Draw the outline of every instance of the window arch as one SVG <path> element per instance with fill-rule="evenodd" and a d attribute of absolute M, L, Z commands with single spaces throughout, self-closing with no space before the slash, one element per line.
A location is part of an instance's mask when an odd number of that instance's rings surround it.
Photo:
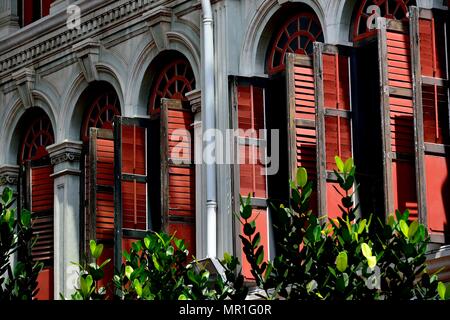
<path fill-rule="evenodd" d="M 120 115 L 120 104 L 118 96 L 115 91 L 109 91 L 99 95 L 90 105 L 89 108 L 86 112 L 83 122 L 82 131 L 82 140 L 86 143 L 89 139 L 89 128 L 112 129 L 112 124 L 114 116 Z"/>
<path fill-rule="evenodd" d="M 39 160 L 43 158 L 48 155 L 48 150 L 47 152 L 46 147 L 54 143 L 54 134 L 52 126 L 49 118 L 46 115 L 42 115 L 33 120 L 30 122 L 28 128 L 25 132 L 22 142 L 20 150 L 20 154 L 19 159 L 22 164 L 28 161 L 32 161 Z"/>
<path fill-rule="evenodd" d="M 377 16 L 384 17 L 388 19 L 403 20 L 408 21 L 408 6 L 415 5 L 415 0 L 362 0 L 359 6 L 355 8 L 355 13 L 353 21 L 353 32 L 352 37 L 354 42 L 372 35 L 376 32 L 374 28 Z"/>
<path fill-rule="evenodd" d="M 267 70 L 269 74 L 274 74 L 285 69 L 285 57 L 287 53 L 293 53 L 307 55 L 313 55 L 313 42 L 323 42 L 324 38 L 323 31 L 320 22 L 315 14 L 311 12 L 302 12 L 287 20 L 279 29 L 269 48 L 267 64 Z"/>
<path fill-rule="evenodd" d="M 185 94 L 195 89 L 195 77 L 189 62 L 184 58 L 179 58 L 169 63 L 160 71 L 152 88 L 149 106 L 149 113 L 153 113 L 160 109 L 160 100 L 163 98 L 174 99 L 186 101 Z"/>
<path fill-rule="evenodd" d="M 21 142 L 18 157 L 18 161 L 22 168 L 20 178 L 19 189 L 22 194 L 20 205 L 32 212 L 33 235 L 35 243 L 31 251 L 33 261 L 38 261 L 43 263 L 44 267 L 39 273 L 37 280 L 39 291 L 36 298 L 40 300 L 48 300 L 53 298 L 54 236 L 54 184 L 52 176 L 53 172 L 53 167 L 50 162 L 48 152 L 46 148 L 55 143 L 54 132 L 51 122 L 48 116 L 40 110 L 33 108 L 32 111 L 27 112 L 21 123 L 20 128 L 24 131 Z"/>

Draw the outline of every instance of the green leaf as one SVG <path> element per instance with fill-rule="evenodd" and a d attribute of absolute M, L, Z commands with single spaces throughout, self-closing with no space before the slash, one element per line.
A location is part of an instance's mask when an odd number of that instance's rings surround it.
<path fill-rule="evenodd" d="M 144 244 L 147 249 L 151 248 L 150 247 L 151 240 L 150 237 L 146 236 L 144 239 Z"/>
<path fill-rule="evenodd" d="M 308 180 L 308 175 L 306 169 L 302 167 L 299 167 L 297 171 L 297 182 L 299 187 L 302 188 L 305 186 Z"/>
<path fill-rule="evenodd" d="M 251 236 L 255 232 L 255 228 L 249 223 L 245 223 L 247 224 L 244 224 L 244 234 L 247 236 Z"/>
<path fill-rule="evenodd" d="M 13 193 L 12 189 L 8 188 L 3 189 L 2 200 L 5 206 L 6 206 L 12 201 L 13 197 Z"/>
<path fill-rule="evenodd" d="M 342 170 L 346 173 L 350 173 L 350 172 L 352 169 L 354 165 L 354 162 L 352 158 L 348 158 L 350 159 L 347 159 L 344 166 L 344 170 Z"/>
<path fill-rule="evenodd" d="M 94 255 L 96 248 L 97 244 L 96 244 L 95 240 L 90 240 L 90 251 L 92 256 L 94 256 Z"/>
<path fill-rule="evenodd" d="M 347 273 L 341 273 L 337 278 L 336 283 L 336 287 L 338 291 L 344 292 L 346 287 L 348 286 L 349 282 L 349 277 Z"/>
<path fill-rule="evenodd" d="M 440 296 L 441 300 L 445 300 L 446 298 L 446 291 L 447 289 L 445 284 L 441 282 L 440 281 L 438 285 L 438 288 L 439 298 Z"/>
<path fill-rule="evenodd" d="M 132 274 L 134 270 L 131 266 L 127 265 L 125 268 L 125 276 L 129 279 L 131 280 L 131 274 Z"/>
<path fill-rule="evenodd" d="M 251 217 L 252 213 L 252 207 L 248 205 L 246 205 L 242 207 L 241 212 L 241 216 L 244 220 L 248 220 Z"/>
<path fill-rule="evenodd" d="M 93 257 L 96 259 L 100 258 L 100 257 L 102 254 L 104 248 L 103 244 L 98 244 L 95 249 L 93 253 Z"/>
<path fill-rule="evenodd" d="M 133 282 L 133 285 L 135 289 L 138 296 L 142 297 L 142 287 L 138 280 L 136 278 Z"/>
<path fill-rule="evenodd" d="M 187 296 L 185 294 L 181 294 L 180 296 L 179 294 L 178 300 L 182 301 L 187 300 L 188 300 Z"/>
<path fill-rule="evenodd" d="M 161 272 L 162 270 L 161 266 L 158 261 L 156 255 L 152 255 L 152 260 L 156 269 L 157 269 L 157 271 Z"/>
<path fill-rule="evenodd" d="M 174 254 L 174 250 L 173 246 L 169 246 L 166 251 L 166 255 L 168 256 L 172 256 Z"/>
<path fill-rule="evenodd" d="M 362 220 L 359 224 L 358 230 L 358 234 L 361 234 L 364 230 L 367 224 L 367 220 L 366 219 Z"/>
<path fill-rule="evenodd" d="M 99 267 L 101 269 L 107 265 L 109 262 L 110 264 L 111 259 L 109 258 L 105 260 Z"/>
<path fill-rule="evenodd" d="M 256 262 L 259 266 L 263 261 L 264 257 L 264 250 L 262 245 L 258 250 L 256 254 L 257 255 Z"/>
<path fill-rule="evenodd" d="M 25 228 L 29 228 L 31 225 L 31 215 L 30 211 L 26 210 L 22 210 L 22 211 L 20 215 L 21 223 Z"/>
<path fill-rule="evenodd" d="M 406 238 L 409 238 L 409 228 L 407 224 L 404 220 L 400 220 L 399 223 L 399 225 L 400 229 Z"/>
<path fill-rule="evenodd" d="M 365 243 L 362 243 L 361 247 L 362 251 L 363 254 L 366 259 L 369 259 L 367 258 L 372 257 L 372 251 L 369 245 Z"/>
<path fill-rule="evenodd" d="M 335 156 L 335 160 L 337 167 L 339 171 L 339 172 L 343 173 L 344 171 L 344 163 L 340 157 L 339 156 Z"/>
<path fill-rule="evenodd" d="M 408 238 L 413 238 L 416 233 L 419 227 L 419 223 L 418 220 L 414 220 L 409 227 L 408 236 Z"/>
<path fill-rule="evenodd" d="M 343 272 L 347 269 L 348 265 L 348 257 L 346 252 L 344 251 L 338 254 L 336 261 L 336 265 L 337 269 L 341 272 Z"/>
<path fill-rule="evenodd" d="M 318 285 L 316 281 L 314 280 L 312 280 L 306 285 L 307 293 L 310 293 L 317 289 Z"/>
<path fill-rule="evenodd" d="M 372 257 L 367 257 L 368 265 L 372 270 L 376 265 L 376 263 L 377 261 L 375 256 L 370 256 Z"/>

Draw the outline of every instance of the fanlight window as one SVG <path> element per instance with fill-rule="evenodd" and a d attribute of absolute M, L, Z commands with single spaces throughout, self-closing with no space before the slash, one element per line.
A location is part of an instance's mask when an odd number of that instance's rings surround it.
<path fill-rule="evenodd" d="M 109 92 L 101 95 L 92 103 L 88 111 L 83 124 L 82 133 L 82 137 L 85 142 L 89 140 L 89 128 L 112 129 L 112 124 L 114 116 L 120 115 L 120 104 L 118 96 L 115 92 Z"/>
<path fill-rule="evenodd" d="M 185 101 L 186 99 L 185 94 L 195 89 L 195 78 L 191 67 L 188 61 L 184 59 L 180 59 L 174 61 L 169 64 L 162 70 L 157 78 L 152 90 L 150 101 L 149 110 L 150 113 L 154 112 L 160 109 L 161 98 L 164 98 L 181 100 Z"/>
<path fill-rule="evenodd" d="M 312 13 L 301 13 L 291 18 L 280 28 L 275 40 L 270 48 L 267 65 L 268 73 L 273 74 L 285 69 L 285 59 L 286 53 L 293 53 L 307 55 L 313 55 L 313 42 L 324 42 L 324 37 L 323 32 L 318 18 Z"/>
<path fill-rule="evenodd" d="M 361 3 L 357 9 L 354 19 L 353 34 L 353 40 L 356 41 L 374 34 L 376 29 L 376 21 L 378 17 L 384 17 L 388 19 L 401 20 L 408 21 L 408 6 L 415 5 L 415 1 L 411 0 L 362 0 Z"/>
<path fill-rule="evenodd" d="M 48 150 L 47 152 L 46 147 L 54 143 L 54 135 L 51 123 L 47 116 L 41 116 L 32 121 L 27 131 L 26 131 L 20 152 L 20 159 L 22 163 L 31 160 L 38 160 L 48 155 Z"/>

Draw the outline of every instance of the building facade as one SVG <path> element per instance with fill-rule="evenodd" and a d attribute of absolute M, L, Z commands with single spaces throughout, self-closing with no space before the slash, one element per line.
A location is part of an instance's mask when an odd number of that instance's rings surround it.
<path fill-rule="evenodd" d="M 297 166 L 303 166 L 316 181 L 314 211 L 333 218 L 339 213 L 333 168 L 335 155 L 355 158 L 359 187 L 356 197 L 363 214 L 374 213 L 383 217 L 396 210 L 410 210 L 412 218 L 426 224 L 431 236 L 430 256 L 432 269 L 444 268 L 442 279 L 449 280 L 450 257 L 448 253 L 450 204 L 449 25 L 448 0 L 217 0 L 213 2 L 214 83 L 204 81 L 205 61 L 202 6 L 199 0 L 32 0 L 0 0 L 0 186 L 13 188 L 19 196 L 18 205 L 31 210 L 38 240 L 32 255 L 46 265 L 39 279 L 40 299 L 58 299 L 60 293 L 67 296 L 73 291 L 75 275 L 71 262 L 81 261 L 90 238 L 105 243 L 106 255 L 120 264 L 121 251 L 149 230 L 176 231 L 197 258 L 207 257 L 208 233 L 214 236 L 215 252 L 219 258 L 227 251 L 242 257 L 239 239 L 240 226 L 232 214 L 239 209 L 239 196 L 251 195 L 257 227 L 266 246 L 266 257 L 274 256 L 276 248 L 267 198 L 285 200 L 289 193 L 288 179 L 294 175 Z M 204 92 L 212 87 L 214 94 L 213 110 L 217 131 L 215 177 L 211 185 L 205 160 L 203 120 L 206 110 Z M 208 231 L 207 188 L 216 190 L 216 220 L 212 234 Z M 250 278 L 248 267 L 244 261 L 244 273 Z"/>

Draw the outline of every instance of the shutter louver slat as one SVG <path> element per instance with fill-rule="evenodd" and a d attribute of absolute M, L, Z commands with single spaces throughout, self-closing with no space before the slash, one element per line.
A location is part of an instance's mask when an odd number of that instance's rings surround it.
<path fill-rule="evenodd" d="M 163 229 L 172 234 L 176 231 L 176 237 L 184 240 L 190 253 L 195 255 L 196 236 L 195 231 L 195 172 L 193 160 L 192 131 L 193 133 L 193 115 L 191 111 L 182 107 L 182 101 L 179 100 L 161 99 L 160 130 L 162 148 L 161 157 L 162 166 L 161 177 L 161 203 L 163 218 Z"/>
<path fill-rule="evenodd" d="M 349 63 L 349 55 L 345 47 L 329 45 L 315 44 L 315 68 L 317 92 L 316 97 L 317 108 L 316 123 L 317 141 L 318 145 L 317 149 L 318 175 L 319 215 L 335 218 L 341 215 L 340 204 L 341 206 L 341 197 L 335 189 L 338 185 L 331 174 L 336 167 L 335 156 L 341 157 L 344 161 L 353 156 L 351 121 L 351 101 Z"/>
<path fill-rule="evenodd" d="M 33 232 L 33 235 L 37 237 L 36 243 L 32 250 L 32 255 L 34 260 L 43 262 L 47 266 L 53 266 L 53 211 L 54 193 L 53 180 L 50 176 L 53 172 L 53 168 L 50 166 L 45 166 L 43 167 L 35 167 L 31 168 L 31 205 Z"/>

